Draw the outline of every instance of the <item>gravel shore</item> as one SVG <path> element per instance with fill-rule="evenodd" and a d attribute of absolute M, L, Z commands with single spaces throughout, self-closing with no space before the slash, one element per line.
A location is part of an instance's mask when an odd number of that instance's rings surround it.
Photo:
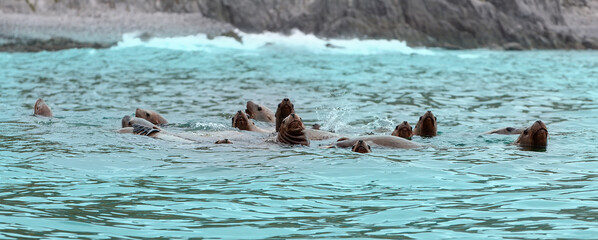
<path fill-rule="evenodd" d="M 4 48 L 0 46 L 0 51 L 35 51 L 40 48 L 48 50 L 57 50 L 74 47 L 78 44 L 82 47 L 93 47 L 98 48 L 110 46 L 121 40 L 123 33 L 138 32 L 147 36 L 160 37 L 186 36 L 201 33 L 212 35 L 219 35 L 234 29 L 232 25 L 203 17 L 198 13 L 183 14 L 179 13 L 137 13 L 114 11 L 100 13 L 96 12 L 86 13 L 77 12 L 67 13 L 48 13 L 38 14 L 16 13 L 0 13 L 0 44 L 5 44 Z M 53 47 L 50 45 L 58 45 Z"/>

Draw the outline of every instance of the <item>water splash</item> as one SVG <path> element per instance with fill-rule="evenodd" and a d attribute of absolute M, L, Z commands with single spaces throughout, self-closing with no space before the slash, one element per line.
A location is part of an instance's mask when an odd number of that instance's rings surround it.
<path fill-rule="evenodd" d="M 146 47 L 186 51 L 213 51 L 217 49 L 251 50 L 283 48 L 310 51 L 315 53 L 328 54 L 342 54 L 361 55 L 384 54 L 406 54 L 435 55 L 433 51 L 421 48 L 409 48 L 405 42 L 397 40 L 371 40 L 349 39 L 323 39 L 311 34 L 306 34 L 298 30 L 293 30 L 288 36 L 280 33 L 266 32 L 258 34 L 245 33 L 235 29 L 236 34 L 241 37 L 241 41 L 226 36 L 211 37 L 205 34 L 199 34 L 190 36 L 144 39 L 140 33 L 130 33 L 124 34 L 122 40 L 112 49 L 120 49 L 134 47 Z"/>

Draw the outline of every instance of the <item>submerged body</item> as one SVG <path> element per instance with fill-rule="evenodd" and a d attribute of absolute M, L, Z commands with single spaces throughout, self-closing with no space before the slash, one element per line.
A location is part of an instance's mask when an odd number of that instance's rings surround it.
<path fill-rule="evenodd" d="M 422 146 L 418 144 L 397 136 L 361 136 L 357 137 L 348 139 L 342 139 L 336 142 L 335 146 L 339 147 L 344 148 L 352 147 L 357 142 L 362 140 L 366 142 L 371 145 L 375 145 L 383 147 L 392 148 L 398 148 L 405 149 L 418 148 Z"/>
<path fill-rule="evenodd" d="M 508 127 L 504 128 L 496 129 L 483 133 L 486 134 L 495 134 L 512 135 L 519 134 L 523 133 L 526 128 L 519 128 Z"/>
<path fill-rule="evenodd" d="M 152 128 L 156 128 L 158 127 L 154 124 L 142 118 L 136 117 L 132 117 L 128 115 L 126 115 L 122 118 L 121 122 L 121 126 L 122 128 L 129 127 L 133 127 L 134 124 L 140 125 Z"/>
<path fill-rule="evenodd" d="M 136 124 L 131 127 L 127 127 L 123 128 L 118 131 L 120 133 L 131 133 L 155 138 L 170 141 L 185 143 L 193 143 L 193 141 L 186 139 L 180 137 L 163 131 L 156 127 L 150 127 L 142 125 Z"/>

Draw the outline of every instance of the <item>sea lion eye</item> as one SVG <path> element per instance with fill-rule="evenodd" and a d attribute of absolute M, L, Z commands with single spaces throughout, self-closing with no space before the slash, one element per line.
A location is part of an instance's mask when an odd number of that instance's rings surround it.
<path fill-rule="evenodd" d="M 294 108 L 294 104 L 291 104 L 291 107 Z"/>
<path fill-rule="evenodd" d="M 257 111 L 262 111 L 262 107 L 261 106 L 257 108 L 259 110 Z"/>
<path fill-rule="evenodd" d="M 437 117 L 433 117 L 435 118 L 436 121 L 437 119 Z"/>
<path fill-rule="evenodd" d="M 285 121 L 285 120 L 283 120 L 282 122 L 284 125 Z"/>
<path fill-rule="evenodd" d="M 149 117 L 150 117 L 150 114 L 146 112 L 146 116 Z"/>
<path fill-rule="evenodd" d="M 527 128 L 526 131 L 525 129 L 523 133 L 527 135 L 529 132 Z"/>
<path fill-rule="evenodd" d="M 420 115 L 419 120 L 422 120 L 422 117 Z"/>
<path fill-rule="evenodd" d="M 399 128 L 398 124 L 395 129 L 399 129 Z"/>
<path fill-rule="evenodd" d="M 369 150 L 371 150 L 371 146 L 368 145 Z"/>

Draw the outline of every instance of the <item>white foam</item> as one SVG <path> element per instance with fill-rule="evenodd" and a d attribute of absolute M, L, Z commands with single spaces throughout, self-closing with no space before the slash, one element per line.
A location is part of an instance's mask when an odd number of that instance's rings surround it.
<path fill-rule="evenodd" d="M 410 48 L 405 42 L 396 40 L 371 40 L 349 39 L 321 39 L 312 34 L 306 34 L 296 30 L 291 31 L 291 34 L 285 35 L 279 33 L 267 32 L 259 34 L 253 34 L 245 33 L 237 30 L 235 31 L 242 39 L 242 43 L 230 37 L 219 36 L 210 39 L 207 35 L 203 34 L 181 37 L 157 38 L 152 38 L 145 41 L 140 38 L 138 33 L 132 33 L 124 34 L 122 40 L 113 49 L 120 49 L 132 47 L 147 47 L 186 51 L 211 51 L 215 49 L 230 49 L 252 51 L 271 48 L 283 48 L 303 50 L 315 53 L 328 54 L 355 54 L 359 55 L 380 54 L 411 54 L 432 55 L 435 53 L 430 50 L 421 48 Z"/>

